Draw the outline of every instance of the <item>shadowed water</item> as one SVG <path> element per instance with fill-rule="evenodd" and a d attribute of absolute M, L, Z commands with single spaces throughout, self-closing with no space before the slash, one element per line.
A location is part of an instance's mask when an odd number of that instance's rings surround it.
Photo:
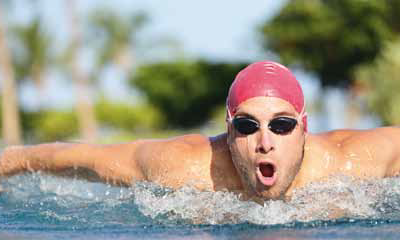
<path fill-rule="evenodd" d="M 237 195 L 227 192 L 202 192 L 190 187 L 174 190 L 145 182 L 141 182 L 130 188 L 112 187 L 104 184 L 37 174 L 32 174 L 3 179 L 2 185 L 5 190 L 0 196 L 0 239 L 51 239 L 64 238 L 87 239 L 151 239 L 155 238 L 172 239 L 272 239 L 335 238 L 363 239 L 386 238 L 398 239 L 400 235 L 400 178 L 391 178 L 376 180 L 362 181 L 343 176 L 336 176 L 325 182 L 312 184 L 303 189 L 297 190 L 290 201 L 274 200 L 266 201 L 263 206 L 253 202 L 239 200 Z"/>

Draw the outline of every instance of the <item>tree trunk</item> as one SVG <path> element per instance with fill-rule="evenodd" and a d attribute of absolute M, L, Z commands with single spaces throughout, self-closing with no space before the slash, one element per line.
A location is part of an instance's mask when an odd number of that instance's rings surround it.
<path fill-rule="evenodd" d="M 71 38 L 70 36 L 71 47 L 70 49 L 72 58 L 70 60 L 71 72 L 77 93 L 77 98 L 76 107 L 80 130 L 81 132 L 81 136 L 85 141 L 92 142 L 96 141 L 97 135 L 97 122 L 95 117 L 95 113 L 93 105 L 91 101 L 91 95 L 89 83 L 89 78 L 87 74 L 83 71 L 79 64 L 78 57 L 78 53 L 81 49 L 82 43 L 82 38 L 81 33 L 79 29 L 79 24 L 74 0 L 66 0 L 68 14 L 68 18 L 70 23 L 70 30 Z"/>
<path fill-rule="evenodd" d="M 31 74 L 35 88 L 37 96 L 37 108 L 39 111 L 42 110 L 45 105 L 46 85 L 46 83 L 44 77 L 44 71 L 43 66 L 40 65 L 35 62 L 34 62 L 31 69 Z"/>
<path fill-rule="evenodd" d="M 2 83 L 2 131 L 4 143 L 8 145 L 12 145 L 21 144 L 21 138 L 20 121 L 18 111 L 18 104 L 16 84 L 14 75 L 14 71 L 11 62 L 11 57 L 6 44 L 5 29 L 2 25 L 3 21 L 2 20 L 1 7 L 0 10 L 0 68 Z"/>
<path fill-rule="evenodd" d="M 122 70 L 127 76 L 132 73 L 131 72 L 134 65 L 135 66 L 136 65 L 134 56 L 130 50 L 129 47 L 129 45 L 123 45 L 125 46 L 121 46 L 119 50 L 115 53 L 114 58 L 113 58 L 116 65 L 120 67 L 121 67 Z"/>

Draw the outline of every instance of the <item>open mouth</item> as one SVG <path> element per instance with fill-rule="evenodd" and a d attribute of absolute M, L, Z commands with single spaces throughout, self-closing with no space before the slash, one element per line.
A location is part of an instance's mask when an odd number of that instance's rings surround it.
<path fill-rule="evenodd" d="M 261 174 L 265 177 L 272 177 L 274 173 L 274 169 L 273 165 L 268 163 L 264 164 L 265 163 L 261 163 L 260 165 L 259 163 L 259 167 Z"/>
<path fill-rule="evenodd" d="M 258 168 L 257 175 L 259 180 L 263 185 L 270 186 L 274 184 L 276 178 L 275 175 L 276 169 L 274 165 L 270 163 L 266 163 L 264 162 L 258 164 Z"/>

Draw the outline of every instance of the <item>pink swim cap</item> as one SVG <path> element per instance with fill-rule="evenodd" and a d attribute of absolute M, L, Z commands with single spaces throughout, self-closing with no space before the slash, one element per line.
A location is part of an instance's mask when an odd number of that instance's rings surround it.
<path fill-rule="evenodd" d="M 307 131 L 307 120 L 305 110 L 305 104 L 303 92 L 301 87 L 295 76 L 291 73 L 289 69 L 282 65 L 271 61 L 255 62 L 251 64 L 239 72 L 236 77 L 230 88 L 227 100 L 227 106 L 228 116 L 232 116 L 234 115 L 239 104 L 251 98 L 261 96 L 280 98 L 290 103 L 301 116 L 305 131 Z"/>

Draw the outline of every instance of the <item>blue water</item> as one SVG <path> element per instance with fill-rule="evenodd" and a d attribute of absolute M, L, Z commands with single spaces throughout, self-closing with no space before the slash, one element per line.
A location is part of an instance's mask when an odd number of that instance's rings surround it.
<path fill-rule="evenodd" d="M 177 239 L 308 239 L 312 238 L 351 239 L 400 239 L 400 178 L 390 178 L 378 180 L 362 181 L 343 176 L 333 177 L 327 182 L 313 184 L 296 192 L 291 200 L 286 202 L 280 200 L 268 201 L 262 206 L 253 202 L 240 201 L 235 194 L 227 192 L 204 192 L 188 187 L 176 190 L 165 188 L 154 184 L 143 182 L 129 188 L 112 187 L 105 184 L 88 182 L 83 180 L 62 178 L 39 174 L 17 176 L 2 180 L 1 185 L 5 191 L 0 194 L 0 239 Z"/>

